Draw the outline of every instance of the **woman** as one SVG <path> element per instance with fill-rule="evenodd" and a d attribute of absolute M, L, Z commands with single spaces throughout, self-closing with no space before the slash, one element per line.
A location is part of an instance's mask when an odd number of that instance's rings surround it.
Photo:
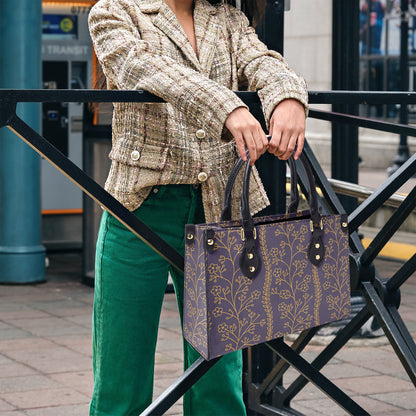
<path fill-rule="evenodd" d="M 184 224 L 219 220 L 227 177 L 238 155 L 246 159 L 245 151 L 247 147 L 253 164 L 266 151 L 286 160 L 296 148 L 296 158 L 303 149 L 307 94 L 304 81 L 290 70 L 280 55 L 267 49 L 258 39 L 245 16 L 234 8 L 223 4 L 212 5 L 205 0 L 100 0 L 90 11 L 89 26 L 95 50 L 110 89 L 143 89 L 161 97 L 166 104 L 114 103 L 112 163 L 106 186 L 107 190 L 176 249 L 183 252 Z M 90 408 L 90 415 L 137 415 L 152 402 L 153 369 L 159 317 L 169 270 L 172 277 L 180 311 L 182 311 L 183 277 L 109 214 L 104 211 L 97 244 L 96 279 L 93 325 L 94 392 Z M 245 415 L 245 407 L 242 399 L 241 352 L 229 353 L 194 385 L 184 398 L 184 415 Z M 272 139 L 269 144 L 260 125 L 233 91 L 240 88 L 258 91 Z M 255 213 L 269 204 L 258 175 L 255 171 L 251 183 L 251 207 Z M 199 355 L 184 341 L 184 367 L 188 367 Z M 239 189 L 233 202 L 234 216 L 238 215 Z"/>

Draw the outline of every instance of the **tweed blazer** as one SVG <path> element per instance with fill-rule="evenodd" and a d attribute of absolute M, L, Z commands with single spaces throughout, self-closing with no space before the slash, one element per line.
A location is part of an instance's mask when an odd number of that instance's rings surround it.
<path fill-rule="evenodd" d="M 196 54 L 175 15 L 163 0 L 100 0 L 89 13 L 89 28 L 96 54 L 105 74 L 109 89 L 146 90 L 162 98 L 166 103 L 114 103 L 113 120 L 113 141 L 110 156 L 112 162 L 105 188 L 130 210 L 135 210 L 148 196 L 153 186 L 167 184 L 201 184 L 206 222 L 217 221 L 220 216 L 225 186 L 230 171 L 238 156 L 234 142 L 224 124 L 227 117 L 234 109 L 245 105 L 233 91 L 244 89 L 258 92 L 267 124 L 276 105 L 286 98 L 298 99 L 307 109 L 307 95 L 305 82 L 290 69 L 280 54 L 270 50 L 260 41 L 243 13 L 226 4 L 212 5 L 205 0 L 194 0 L 194 23 L 197 46 Z M 250 207 L 254 214 L 269 204 L 260 179 L 255 169 L 251 181 Z M 232 196 L 233 216 L 238 217 L 242 181 L 241 176 Z"/>

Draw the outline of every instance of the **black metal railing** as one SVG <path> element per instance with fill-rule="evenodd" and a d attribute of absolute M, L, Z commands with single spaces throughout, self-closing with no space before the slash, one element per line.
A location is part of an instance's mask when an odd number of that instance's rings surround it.
<path fill-rule="evenodd" d="M 366 249 L 362 245 L 357 229 L 410 178 L 416 174 L 416 155 L 412 155 L 388 180 L 349 215 L 351 274 L 352 289 L 360 292 L 365 300 L 364 306 L 336 336 L 332 342 L 310 364 L 299 355 L 312 339 L 318 328 L 302 332 L 290 346 L 281 339 L 269 342 L 260 347 L 269 349 L 278 359 L 275 365 L 268 363 L 267 374 L 260 381 L 254 373 L 254 368 L 260 365 L 255 359 L 257 347 L 249 348 L 246 353 L 247 371 L 245 382 L 247 407 L 250 412 L 267 415 L 300 415 L 289 404 L 310 381 L 351 415 L 369 415 L 365 410 L 320 372 L 329 361 L 363 325 L 372 315 L 378 321 L 412 382 L 416 387 L 416 346 L 398 311 L 400 302 L 399 289 L 416 270 L 416 253 L 390 279 L 382 281 L 372 262 L 416 205 L 416 188 L 411 191 Z M 16 115 L 16 107 L 19 102 L 161 102 L 160 98 L 143 91 L 47 90 L 0 90 L 0 127 L 8 127 L 30 146 L 69 178 L 87 194 L 107 210 L 175 267 L 183 271 L 184 257 L 170 246 L 46 140 Z M 416 104 L 416 93 L 333 92 L 309 92 L 310 104 L 354 103 L 359 104 Z M 162 415 L 210 368 L 221 358 L 208 361 L 200 358 L 190 368 L 144 411 L 141 415 Z M 372 120 L 344 114 L 311 110 L 310 117 L 341 123 L 349 123 L 364 127 L 412 136 L 416 136 L 416 127 Z M 320 204 L 324 212 L 343 213 L 344 209 L 310 147 L 306 144 L 305 153 L 313 168 L 316 181 L 322 192 Z M 280 382 L 289 367 L 295 368 L 301 375 L 284 390 Z M 257 93 L 239 92 L 239 96 L 249 105 L 259 105 Z M 302 187 L 308 192 L 304 173 L 299 165 Z"/>

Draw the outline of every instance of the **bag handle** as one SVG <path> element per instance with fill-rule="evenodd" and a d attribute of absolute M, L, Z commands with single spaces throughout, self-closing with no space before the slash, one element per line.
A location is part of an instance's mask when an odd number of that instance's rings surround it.
<path fill-rule="evenodd" d="M 231 206 L 231 200 L 232 190 L 236 179 L 238 174 L 245 162 L 240 157 L 235 164 L 232 169 L 229 175 L 225 189 L 224 194 L 224 198 L 222 212 L 220 217 L 221 221 L 227 221 L 231 220 L 232 211 Z M 293 156 L 287 160 L 291 174 L 290 201 L 287 210 L 288 213 L 292 213 L 297 211 L 299 205 L 300 199 L 298 189 L 298 177 L 296 165 Z M 248 150 L 247 152 L 247 157 L 249 157 Z"/>
<path fill-rule="evenodd" d="M 221 221 L 226 221 L 231 220 L 232 211 L 231 206 L 231 200 L 232 190 L 236 179 L 238 174 L 245 162 L 244 162 L 240 156 L 239 158 L 233 167 L 229 175 L 225 189 L 224 194 L 224 198 L 222 212 L 220 217 Z M 288 213 L 292 213 L 297 211 L 299 204 L 300 199 L 297 184 L 298 186 L 298 178 L 296 165 L 293 158 L 289 158 L 287 162 L 288 162 L 291 173 L 290 201 L 287 211 Z M 247 151 L 247 156 L 249 159 L 249 155 Z"/>
<path fill-rule="evenodd" d="M 253 278 L 257 275 L 260 270 L 261 265 L 260 256 L 257 252 L 255 241 L 256 237 L 254 222 L 249 209 L 249 185 L 251 170 L 252 168 L 248 159 L 245 169 L 241 202 L 241 215 L 244 238 L 244 245 L 243 252 L 240 258 L 240 268 L 246 277 Z M 316 187 L 313 173 L 306 156 L 302 153 L 299 158 L 306 172 L 309 184 L 309 203 L 311 219 L 310 223 L 311 239 L 308 249 L 308 256 L 311 263 L 318 267 L 324 257 L 325 251 L 322 239 L 322 219 L 318 207 L 318 201 Z M 292 160 L 289 164 L 293 176 L 297 176 L 297 171 L 293 172 L 296 167 L 292 156 Z M 297 180 L 293 179 L 292 184 Z"/>

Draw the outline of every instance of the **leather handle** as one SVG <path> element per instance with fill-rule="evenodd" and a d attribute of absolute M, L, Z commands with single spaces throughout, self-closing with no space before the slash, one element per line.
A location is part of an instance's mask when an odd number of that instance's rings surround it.
<path fill-rule="evenodd" d="M 253 219 L 250 212 L 249 203 L 249 185 L 251 170 L 252 168 L 248 159 L 245 170 L 241 200 L 241 215 L 244 238 L 244 246 L 243 251 L 240 257 L 240 268 L 245 276 L 251 279 L 255 278 L 259 272 L 261 267 L 261 260 L 256 248 L 256 234 Z M 309 196 L 308 200 L 309 204 L 311 219 L 311 240 L 309 244 L 308 253 L 309 260 L 316 266 L 320 265 L 324 257 L 325 249 L 322 239 L 322 231 L 321 216 L 319 212 L 316 186 L 312 170 L 305 155 L 301 153 L 300 160 L 305 170 L 309 184 Z M 297 172 L 295 162 L 291 156 L 289 163 L 291 170 L 291 174 L 294 178 L 290 183 L 296 190 L 291 191 L 294 203 L 291 209 L 297 208 L 299 197 L 297 189 Z"/>
<path fill-rule="evenodd" d="M 238 174 L 245 163 L 240 156 L 239 158 L 233 167 L 229 175 L 227 183 L 225 188 L 223 206 L 221 216 L 221 221 L 226 221 L 231 220 L 232 211 L 231 206 L 231 196 L 233 187 Z M 288 162 L 291 173 L 290 202 L 287 211 L 289 213 L 297 211 L 300 199 L 297 185 L 298 183 L 298 179 L 296 165 L 293 158 L 289 158 Z M 248 150 L 246 153 L 249 162 L 249 155 Z M 266 137 L 270 140 L 270 136 Z"/>
<path fill-rule="evenodd" d="M 318 204 L 318 200 L 315 181 L 312 170 L 306 156 L 302 153 L 299 158 L 299 159 L 303 166 L 309 183 L 309 190 L 308 201 L 311 214 L 311 218 L 315 225 L 319 225 L 321 217 L 319 211 Z M 248 217 L 251 217 L 249 207 L 249 185 L 251 169 L 248 158 L 245 171 L 243 185 L 241 204 L 241 213 L 243 224 L 245 222 L 249 223 L 250 222 Z M 298 176 L 295 162 L 292 155 L 288 162 L 291 172 L 293 179 L 291 179 L 291 200 L 297 208 L 299 198 L 299 194 L 297 188 L 297 176 Z M 287 211 L 291 213 L 295 211 Z"/>

